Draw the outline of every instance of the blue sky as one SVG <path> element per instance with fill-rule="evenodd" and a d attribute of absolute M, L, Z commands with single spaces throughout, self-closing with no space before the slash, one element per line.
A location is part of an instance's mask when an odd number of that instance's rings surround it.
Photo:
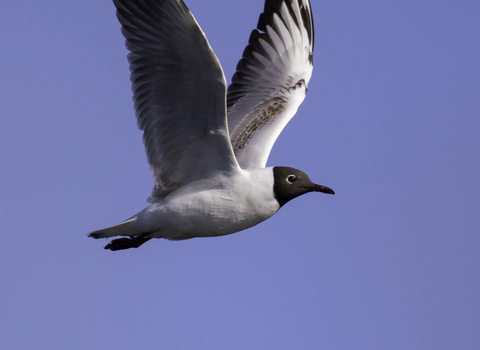
<path fill-rule="evenodd" d="M 335 189 L 336 196 L 308 194 L 286 205 L 278 214 L 256 227 L 230 236 L 177 242 L 154 240 L 135 250 L 111 253 L 102 249 L 105 242 L 86 238 L 86 233 L 121 221 L 146 206 L 152 183 L 132 106 L 126 51 L 111 1 L 17 1 L 2 5 L 0 41 L 0 123 L 2 243 L 0 247 L 0 330 L 1 349 L 464 349 L 480 349 L 480 253 L 480 23 L 479 1 L 312 1 L 316 33 L 314 71 L 305 102 L 274 145 L 268 164 L 294 166 L 307 172 L 314 181 Z M 229 81 L 263 6 L 263 0 L 189 0 L 188 4 L 217 54 Z"/>

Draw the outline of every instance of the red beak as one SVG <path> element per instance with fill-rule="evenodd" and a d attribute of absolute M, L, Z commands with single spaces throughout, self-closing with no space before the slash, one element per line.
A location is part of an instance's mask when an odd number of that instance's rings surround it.
<path fill-rule="evenodd" d="M 316 184 L 314 184 L 312 185 L 314 186 L 306 188 L 309 189 L 311 191 L 320 192 L 328 194 L 335 194 L 335 193 L 331 188 L 324 186 Z"/>

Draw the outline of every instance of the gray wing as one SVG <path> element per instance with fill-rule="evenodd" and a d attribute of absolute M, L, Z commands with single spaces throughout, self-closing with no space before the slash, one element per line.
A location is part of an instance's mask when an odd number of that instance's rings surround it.
<path fill-rule="evenodd" d="M 309 0 L 266 0 L 264 11 L 260 16 L 257 28 L 252 31 L 249 42 L 238 65 L 227 94 L 228 118 L 230 137 L 237 160 L 242 168 L 252 168 L 265 167 L 268 156 L 275 141 L 287 123 L 293 116 L 304 99 L 312 72 L 312 60 L 314 41 L 314 33 L 313 20 Z"/>
<path fill-rule="evenodd" d="M 227 130 L 226 113 L 226 84 L 222 69 L 206 38 L 191 13 L 182 0 L 113 0 L 126 42 L 130 67 L 134 106 L 139 128 L 145 132 L 143 138 L 149 163 L 155 180 L 155 187 L 149 200 L 153 201 L 166 192 L 183 184 L 199 179 L 207 178 L 213 172 L 230 170 L 238 165 L 234 156 Z"/>

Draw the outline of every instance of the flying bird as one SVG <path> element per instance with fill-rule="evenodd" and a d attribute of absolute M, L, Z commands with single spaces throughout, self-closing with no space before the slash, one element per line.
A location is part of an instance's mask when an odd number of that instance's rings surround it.
<path fill-rule="evenodd" d="M 100 238 L 123 236 L 109 242 L 104 248 L 112 251 L 138 247 L 152 238 L 176 240 L 227 235 L 256 225 L 272 216 L 289 201 L 308 192 L 334 193 L 333 189 L 313 183 L 305 173 L 293 168 L 280 166 L 265 167 L 273 144 L 304 99 L 312 72 L 312 59 L 314 44 L 314 28 L 310 0 L 266 0 L 256 28 L 252 32 L 228 89 L 225 77 L 220 64 L 207 39 L 190 11 L 182 0 L 113 0 L 128 50 L 134 105 L 138 126 L 142 130 L 148 160 L 155 182 L 149 201 L 151 205 L 119 224 L 89 233 L 89 237 Z"/>

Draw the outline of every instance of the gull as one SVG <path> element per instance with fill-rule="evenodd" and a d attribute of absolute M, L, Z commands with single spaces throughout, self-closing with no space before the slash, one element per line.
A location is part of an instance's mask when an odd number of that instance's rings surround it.
<path fill-rule="evenodd" d="M 253 30 L 228 89 L 222 68 L 206 37 L 190 11 L 182 0 L 113 0 L 129 53 L 127 57 L 130 67 L 134 107 L 138 125 L 141 130 L 148 160 L 155 182 L 149 201 L 150 205 L 132 217 L 116 225 L 89 233 L 92 238 L 124 237 L 111 240 L 104 248 L 112 251 L 138 247 L 153 238 L 176 240 L 227 235 L 252 227 L 269 218 L 290 200 L 309 192 L 335 193 L 332 189 L 313 183 L 304 172 L 290 167 L 266 167 L 266 162 L 275 141 L 305 98 L 313 66 L 314 31 L 310 0 L 266 0 L 257 28 Z"/>

